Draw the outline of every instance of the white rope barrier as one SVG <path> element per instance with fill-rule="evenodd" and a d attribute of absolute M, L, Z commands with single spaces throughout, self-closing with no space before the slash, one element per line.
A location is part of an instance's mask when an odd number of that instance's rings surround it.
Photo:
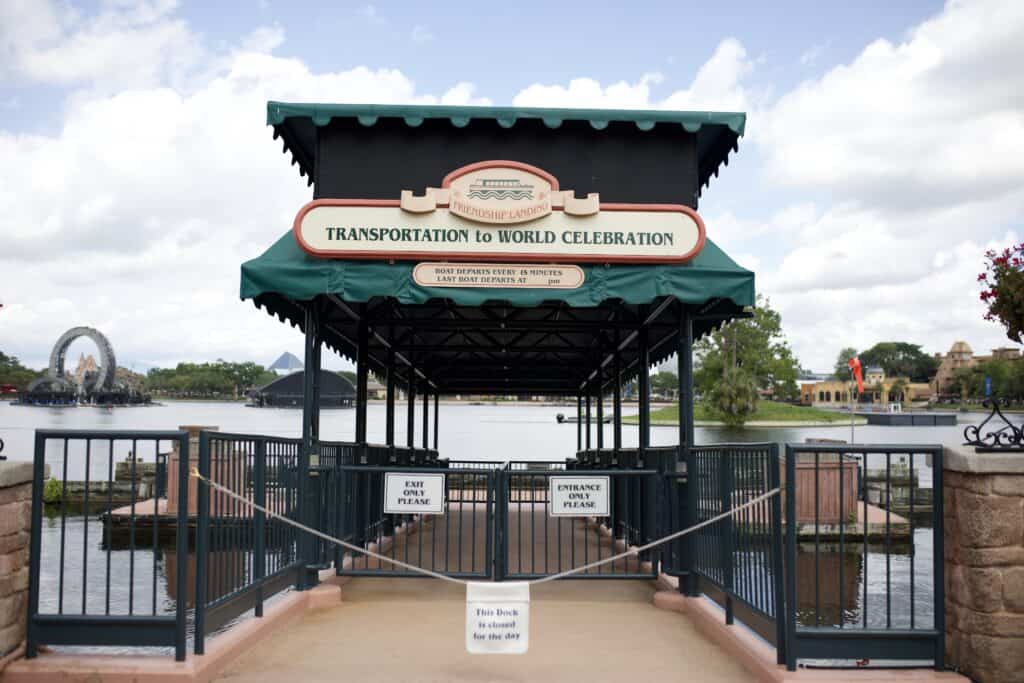
<path fill-rule="evenodd" d="M 326 541 L 350 550 L 416 573 L 461 585 L 468 585 L 470 581 L 456 578 L 402 561 L 334 537 L 278 514 L 237 493 L 199 473 L 197 468 L 193 468 L 190 475 L 225 495 L 238 501 L 252 509 L 264 513 L 268 518 L 275 519 Z M 528 581 L 531 586 L 586 572 L 597 567 L 630 557 L 635 557 L 640 553 L 672 541 L 711 525 L 779 494 L 781 488 L 776 488 L 716 516 L 641 546 L 627 549 L 623 552 L 555 574 Z"/>

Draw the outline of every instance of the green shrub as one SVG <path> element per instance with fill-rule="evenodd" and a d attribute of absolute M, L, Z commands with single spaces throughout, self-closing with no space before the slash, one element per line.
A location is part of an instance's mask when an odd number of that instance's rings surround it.
<path fill-rule="evenodd" d="M 43 499 L 44 503 L 49 504 L 56 504 L 62 501 L 63 488 L 60 482 L 56 478 L 51 478 L 44 484 Z"/>
<path fill-rule="evenodd" d="M 712 414 L 730 427 L 737 427 L 742 426 L 756 410 L 758 397 L 757 387 L 752 377 L 739 369 L 725 369 L 722 377 L 712 388 L 707 397 Z"/>

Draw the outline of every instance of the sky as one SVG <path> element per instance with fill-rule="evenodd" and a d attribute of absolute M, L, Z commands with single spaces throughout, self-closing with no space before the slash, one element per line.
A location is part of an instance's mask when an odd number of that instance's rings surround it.
<path fill-rule="evenodd" d="M 96 326 L 110 338 L 121 365 L 139 370 L 186 361 L 249 360 L 268 365 L 285 349 L 301 356 L 302 334 L 238 299 L 239 267 L 282 235 L 311 193 L 264 123 L 266 100 L 719 110 L 748 112 L 748 125 L 738 153 L 704 192 L 699 208 L 710 238 L 757 275 L 757 288 L 782 315 L 784 330 L 803 368 L 826 372 L 842 347 L 867 348 L 879 341 L 908 341 L 940 353 L 962 338 L 979 351 L 1010 344 L 998 324 L 985 321 L 977 281 L 985 250 L 1024 240 L 1024 3 L 1017 0 L 862 2 L 691 2 L 615 3 L 323 3 L 267 0 L 246 3 L 0 0 L 0 349 L 42 368 L 56 339 L 72 325 Z M 334 356 L 324 363 L 337 370 L 352 364 Z"/>

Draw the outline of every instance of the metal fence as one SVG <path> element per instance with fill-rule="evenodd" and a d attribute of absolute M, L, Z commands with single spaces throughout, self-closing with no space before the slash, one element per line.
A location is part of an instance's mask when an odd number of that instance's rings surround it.
<path fill-rule="evenodd" d="M 40 645 L 121 646 L 173 646 L 177 660 L 185 659 L 188 549 L 188 528 L 187 487 L 181 491 L 182 504 L 171 518 L 162 502 L 142 487 L 141 462 L 155 462 L 161 449 L 175 443 L 179 451 L 178 483 L 188 481 L 188 440 L 186 432 L 38 430 L 35 437 L 29 573 L 27 657 L 36 657 Z M 126 457 L 127 483 L 118 483 L 115 473 L 121 457 Z M 173 606 L 169 611 L 163 593 L 165 585 Z M 49 480 L 45 479 L 47 464 L 55 471 Z"/>
<path fill-rule="evenodd" d="M 445 477 L 445 493 L 442 513 L 437 515 L 386 514 L 384 503 L 385 478 L 387 474 L 412 474 L 437 473 L 441 467 L 412 467 L 384 464 L 342 465 L 337 468 L 337 484 L 343 504 L 339 511 L 342 519 L 352 521 L 341 526 L 339 537 L 343 540 L 367 547 L 381 554 L 414 566 L 460 578 L 489 578 L 493 575 L 492 548 L 494 541 L 493 523 L 496 470 L 489 468 L 452 468 L 450 462 L 443 470 Z M 421 574 L 386 561 L 338 548 L 335 566 L 338 575 L 410 577 L 423 577 Z"/>
<path fill-rule="evenodd" d="M 695 533 L 689 543 L 679 545 L 692 554 L 691 566 L 697 577 L 697 588 L 724 608 L 726 623 L 731 624 L 737 618 L 777 648 L 779 661 L 783 662 L 785 641 L 782 618 L 784 599 L 782 528 L 780 496 L 774 496 L 746 508 Z M 780 465 L 778 445 L 773 443 L 725 444 L 693 447 L 696 469 L 691 491 L 696 498 L 697 523 L 714 518 L 780 487 Z M 679 495 L 678 504 L 686 505 L 685 495 Z"/>
<path fill-rule="evenodd" d="M 205 648 L 205 637 L 250 610 L 261 617 L 265 598 L 299 583 L 304 563 L 299 554 L 299 534 L 295 528 L 206 486 L 199 486 L 197 499 L 195 633 L 195 653 L 202 654 Z M 237 494 L 283 517 L 298 519 L 300 504 L 299 461 L 302 440 L 273 437 L 201 432 L 198 466 L 200 473 Z"/>
<path fill-rule="evenodd" d="M 786 472 L 787 666 L 794 670 L 798 659 L 847 660 L 908 660 L 932 664 L 940 671 L 944 664 L 944 608 L 942 478 L 942 446 L 789 444 L 786 448 Z"/>
<path fill-rule="evenodd" d="M 497 546 L 495 558 L 498 578 L 521 580 L 544 577 L 608 558 L 630 547 L 639 546 L 655 538 L 658 506 L 661 498 L 658 471 L 648 469 L 574 470 L 522 468 L 498 472 L 496 501 Z M 607 478 L 608 508 L 605 514 L 552 515 L 551 484 L 552 477 L 578 476 Z M 617 560 L 573 575 L 573 579 L 596 579 L 655 578 L 658 566 L 645 555 Z"/>

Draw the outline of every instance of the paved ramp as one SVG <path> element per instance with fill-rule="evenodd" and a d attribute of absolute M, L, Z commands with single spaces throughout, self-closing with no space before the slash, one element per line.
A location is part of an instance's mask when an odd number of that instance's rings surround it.
<path fill-rule="evenodd" d="M 544 681 L 631 682 L 641 679 L 667 681 L 748 681 L 752 679 L 737 662 L 696 631 L 684 615 L 655 608 L 652 604 L 653 582 L 569 580 L 536 586 L 532 593 L 530 653 L 520 656 L 472 656 L 464 650 L 464 588 L 433 579 L 357 578 L 343 586 L 343 601 L 337 606 L 314 611 L 285 626 L 233 664 L 219 680 L 283 682 L 356 680 L 417 682 L 426 681 Z"/>

